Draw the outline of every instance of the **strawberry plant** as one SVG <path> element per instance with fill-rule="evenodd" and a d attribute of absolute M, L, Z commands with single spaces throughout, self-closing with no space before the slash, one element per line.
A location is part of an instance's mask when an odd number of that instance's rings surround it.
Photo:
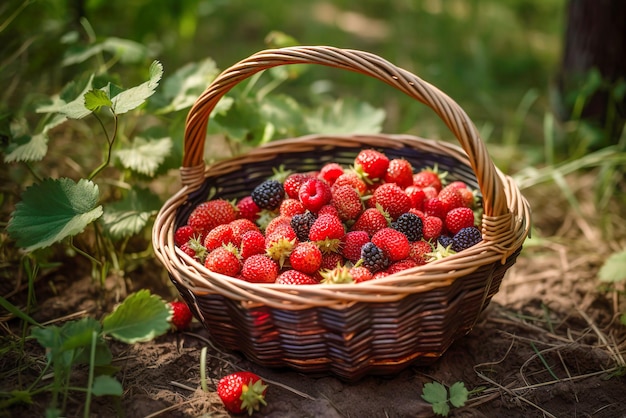
<path fill-rule="evenodd" d="M 447 390 L 445 386 L 438 382 L 431 382 L 424 385 L 421 397 L 426 401 L 432 405 L 433 412 L 437 415 L 448 416 L 451 406 L 456 408 L 464 406 L 471 392 L 467 390 L 463 382 L 457 382 L 448 388 Z"/>

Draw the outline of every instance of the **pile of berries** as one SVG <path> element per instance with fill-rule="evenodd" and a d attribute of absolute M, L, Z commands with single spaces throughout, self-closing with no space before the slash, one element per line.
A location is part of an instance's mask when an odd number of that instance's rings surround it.
<path fill-rule="evenodd" d="M 191 213 L 186 224 L 175 231 L 175 243 L 187 254 L 202 263 L 211 271 L 255 283 L 312 284 L 358 283 L 382 277 L 439 259 L 471 247 L 483 239 L 476 224 L 481 205 L 476 193 L 461 181 L 445 182 L 445 173 L 438 172 L 437 167 L 415 170 L 409 161 L 399 158 L 391 159 L 379 151 L 369 149 L 360 151 L 349 168 L 336 163 L 327 163 L 317 172 L 293 172 L 280 170 L 252 190 L 249 195 L 232 202 L 218 198 L 201 203 Z"/>

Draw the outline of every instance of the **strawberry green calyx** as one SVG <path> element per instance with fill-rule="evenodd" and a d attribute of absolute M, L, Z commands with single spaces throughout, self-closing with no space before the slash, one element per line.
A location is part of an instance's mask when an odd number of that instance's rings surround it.
<path fill-rule="evenodd" d="M 345 266 L 338 266 L 331 270 L 326 270 L 321 272 L 322 279 L 321 283 L 326 284 L 349 284 L 355 282 L 350 272 L 350 267 L 343 265 Z"/>
<path fill-rule="evenodd" d="M 323 240 L 314 241 L 314 242 L 322 252 L 324 254 L 335 253 L 339 253 L 341 250 L 341 240 L 332 238 L 326 238 Z"/>
<path fill-rule="evenodd" d="M 268 387 L 268 385 L 264 384 L 262 380 L 257 380 L 255 381 L 251 379 L 248 384 L 244 384 L 242 387 L 242 392 L 240 397 L 241 403 L 241 409 L 247 411 L 249 416 L 254 412 L 259 410 L 261 405 L 267 405 L 264 394 Z"/>
<path fill-rule="evenodd" d="M 284 237 L 280 237 L 272 241 L 270 245 L 268 245 L 266 251 L 266 255 L 274 260 L 280 264 L 278 265 L 282 268 L 285 262 L 289 257 L 295 246 L 297 242 L 297 238 L 289 239 Z"/>
<path fill-rule="evenodd" d="M 426 254 L 428 262 L 430 262 L 443 259 L 451 255 L 456 254 L 456 251 L 452 250 L 451 245 L 445 247 L 438 241 L 432 252 Z"/>

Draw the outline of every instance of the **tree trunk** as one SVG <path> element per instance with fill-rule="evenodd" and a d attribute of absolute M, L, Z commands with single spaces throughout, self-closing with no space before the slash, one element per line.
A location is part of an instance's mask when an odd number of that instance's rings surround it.
<path fill-rule="evenodd" d="M 626 118 L 626 95 L 624 91 L 626 80 L 626 0 L 570 0 L 568 4 L 564 52 L 558 82 L 564 112 L 560 115 L 564 120 L 580 117 L 595 124 L 605 132 L 604 146 L 619 141 Z M 576 94 L 589 94 L 582 112 L 578 116 L 575 101 Z M 601 78 L 593 84 L 589 76 L 591 71 L 597 71 Z M 596 86 L 592 91 L 584 90 Z"/>

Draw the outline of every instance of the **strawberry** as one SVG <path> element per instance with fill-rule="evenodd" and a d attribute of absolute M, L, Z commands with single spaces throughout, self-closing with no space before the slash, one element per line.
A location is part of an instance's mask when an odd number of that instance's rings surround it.
<path fill-rule="evenodd" d="M 356 266 L 351 268 L 350 268 L 349 272 L 352 278 L 355 283 L 359 283 L 371 280 L 373 279 L 373 275 L 368 268 L 361 266 Z"/>
<path fill-rule="evenodd" d="M 242 259 L 246 259 L 251 256 L 257 254 L 265 254 L 265 237 L 261 232 L 257 230 L 258 231 L 248 231 L 244 233 L 241 237 L 241 242 L 239 251 Z"/>
<path fill-rule="evenodd" d="M 288 176 L 285 180 L 283 184 L 284 189 L 288 197 L 294 199 L 298 199 L 300 187 L 308 180 L 314 176 L 304 173 L 293 173 Z"/>
<path fill-rule="evenodd" d="M 325 181 L 332 186 L 338 177 L 342 175 L 344 171 L 343 167 L 337 163 L 332 163 L 332 162 L 324 165 L 320 170 L 318 177 L 319 178 Z"/>
<path fill-rule="evenodd" d="M 438 192 L 442 189 L 442 185 L 445 178 L 448 172 L 439 172 L 437 166 L 433 167 L 424 169 L 417 173 L 413 175 L 413 185 L 423 188 L 430 186 L 434 187 Z"/>
<path fill-rule="evenodd" d="M 196 233 L 195 229 L 189 225 L 184 225 L 177 228 L 174 235 L 174 241 L 176 245 L 180 247 L 184 244 L 188 243 L 188 242 Z"/>
<path fill-rule="evenodd" d="M 290 255 L 289 260 L 292 268 L 303 273 L 312 274 L 319 270 L 322 263 L 322 251 L 312 242 L 304 242 L 296 245 Z"/>
<path fill-rule="evenodd" d="M 234 242 L 238 245 L 240 242 L 240 237 L 242 237 L 245 232 L 252 231 L 259 231 L 259 227 L 252 221 L 246 218 L 243 218 L 232 221 L 229 225 L 233 233 L 234 238 L 235 238 Z"/>
<path fill-rule="evenodd" d="M 191 238 L 189 241 L 181 246 L 180 247 L 181 250 L 191 257 L 194 258 L 202 263 L 204 263 L 207 253 L 206 249 L 201 242 L 199 238 Z"/>
<path fill-rule="evenodd" d="M 311 226 L 309 233 L 309 240 L 314 242 L 324 253 L 329 252 L 338 252 L 341 240 L 345 234 L 345 230 L 343 224 L 339 218 L 332 215 L 326 214 L 318 217 Z"/>
<path fill-rule="evenodd" d="M 255 203 L 250 195 L 248 195 L 241 199 L 237 202 L 236 207 L 238 214 L 240 218 L 248 219 L 254 222 L 258 217 L 261 210 L 256 203 Z"/>
<path fill-rule="evenodd" d="M 340 249 L 341 247 L 341 254 L 347 259 L 353 262 L 357 262 L 361 256 L 361 249 L 366 243 L 370 241 L 370 235 L 365 231 L 358 230 L 346 233 L 342 239 Z"/>
<path fill-rule="evenodd" d="M 346 171 L 335 180 L 332 187 L 337 187 L 346 185 L 351 186 L 356 189 L 359 193 L 361 195 L 365 194 L 367 190 L 367 184 L 358 176 L 356 172 L 352 171 Z"/>
<path fill-rule="evenodd" d="M 233 277 L 237 276 L 241 269 L 241 262 L 231 247 L 218 247 L 207 255 L 205 262 L 205 267 L 214 272 Z"/>
<path fill-rule="evenodd" d="M 379 230 L 388 226 L 389 226 L 389 222 L 387 218 L 383 212 L 381 207 L 377 208 L 369 208 L 364 211 L 359 217 L 356 222 L 352 225 L 351 230 L 356 231 L 364 231 L 368 233 L 370 237 L 376 233 Z"/>
<path fill-rule="evenodd" d="M 316 178 L 311 178 L 304 183 L 300 188 L 298 196 L 305 208 L 310 211 L 316 213 L 325 205 L 329 203 L 331 199 L 331 190 L 329 185 L 323 180 Z"/>
<path fill-rule="evenodd" d="M 261 405 L 266 405 L 265 396 L 268 386 L 258 375 L 248 371 L 240 371 L 225 376 L 220 379 L 217 386 L 217 392 L 225 407 L 230 413 L 239 414 L 246 412 L 250 415 L 255 411 L 259 410 Z"/>
<path fill-rule="evenodd" d="M 426 199 L 426 195 L 423 189 L 416 186 L 411 185 L 405 188 L 405 192 L 409 197 L 411 201 L 411 207 L 418 210 L 422 210 L 424 201 Z"/>
<path fill-rule="evenodd" d="M 389 258 L 392 262 L 401 260 L 408 257 L 410 248 L 408 238 L 403 233 L 392 228 L 383 228 L 372 236 L 371 242 L 383 250 L 383 251 Z"/>
<path fill-rule="evenodd" d="M 280 230 L 278 230 L 271 234 L 265 236 L 265 254 L 280 264 L 281 269 L 285 262 L 289 257 L 294 248 L 298 242 L 298 240 L 294 230 L 290 225 L 286 225 Z"/>
<path fill-rule="evenodd" d="M 352 275 L 350 273 L 350 267 L 338 265 L 332 269 L 325 270 L 320 273 L 322 277 L 321 283 L 326 284 L 348 284 L 354 282 Z"/>
<path fill-rule="evenodd" d="M 342 255 L 338 253 L 331 252 L 329 253 L 323 254 L 322 263 L 319 270 L 330 270 L 340 265 L 344 265 L 345 261 Z"/>
<path fill-rule="evenodd" d="M 280 205 L 279 210 L 280 215 L 287 216 L 291 217 L 297 214 L 301 214 L 305 212 L 304 204 L 296 199 L 288 198 L 284 199 Z"/>
<path fill-rule="evenodd" d="M 387 183 L 396 183 L 400 188 L 404 189 L 409 186 L 413 185 L 413 168 L 410 162 L 404 159 L 398 158 L 390 161 L 386 172 L 384 176 L 384 181 Z"/>
<path fill-rule="evenodd" d="M 223 224 L 217 226 L 207 233 L 203 243 L 205 248 L 209 251 L 212 251 L 221 246 L 233 242 L 234 238 L 233 232 L 230 224 Z"/>
<path fill-rule="evenodd" d="M 256 254 L 249 257 L 244 261 L 241 272 L 241 277 L 248 282 L 257 283 L 274 283 L 279 272 L 279 266 L 273 259 L 261 254 Z"/>
<path fill-rule="evenodd" d="M 280 215 L 273 218 L 266 226 L 265 231 L 266 236 L 271 235 L 278 230 L 282 229 L 286 226 L 291 226 L 291 217 L 282 215 Z"/>
<path fill-rule="evenodd" d="M 337 210 L 339 218 L 343 221 L 354 220 L 360 215 L 363 210 L 363 205 L 359 193 L 352 186 L 341 186 L 332 189 L 332 204 Z"/>
<path fill-rule="evenodd" d="M 188 219 L 187 223 L 197 231 L 203 234 L 211 230 L 221 224 L 226 224 L 236 219 L 237 217 L 237 213 L 234 206 L 229 202 L 223 199 L 216 199 L 200 203 L 191 213 Z"/>
<path fill-rule="evenodd" d="M 446 186 L 438 194 L 437 198 L 443 203 L 444 211 L 446 213 L 453 209 L 460 207 L 464 207 L 465 203 L 460 191 L 457 188 Z"/>
<path fill-rule="evenodd" d="M 387 273 L 392 274 L 405 270 L 416 267 L 419 265 L 417 262 L 409 258 L 402 260 L 394 263 L 389 266 L 386 271 Z"/>
<path fill-rule="evenodd" d="M 392 220 L 394 220 L 402 214 L 409 211 L 412 205 L 410 199 L 404 191 L 397 185 L 393 183 L 384 183 L 375 190 L 373 195 L 377 203 L 388 213 Z"/>
<path fill-rule="evenodd" d="M 464 202 L 464 206 L 472 208 L 475 207 L 477 198 L 474 192 L 468 188 L 459 188 L 458 191 L 462 198 Z"/>
<path fill-rule="evenodd" d="M 295 285 L 307 285 L 320 284 L 314 277 L 300 271 L 294 270 L 286 270 L 279 275 L 276 280 L 276 284 Z"/>
<path fill-rule="evenodd" d="M 474 226 L 475 220 L 473 211 L 469 208 L 465 207 L 459 207 L 453 209 L 446 214 L 445 221 L 445 225 L 447 229 L 451 234 L 455 234 L 462 229 L 467 227 Z"/>
<path fill-rule="evenodd" d="M 389 160 L 387 156 L 382 153 L 372 149 L 367 149 L 359 152 L 355 159 L 354 163 L 355 171 L 363 178 L 367 181 L 373 182 L 382 179 L 386 173 L 389 165 Z"/>
<path fill-rule="evenodd" d="M 195 250 L 192 247 L 189 242 L 186 242 L 179 246 L 179 247 L 184 253 L 193 258 L 196 258 L 197 255 Z"/>
<path fill-rule="evenodd" d="M 424 201 L 424 205 L 423 212 L 428 216 L 434 216 L 439 218 L 443 220 L 446 214 L 446 209 L 444 204 L 438 197 L 434 197 Z"/>
<path fill-rule="evenodd" d="M 179 301 L 173 301 L 168 303 L 169 306 L 172 312 L 171 323 L 175 330 L 183 330 L 188 327 L 192 320 L 193 316 L 188 306 L 185 302 Z"/>
<path fill-rule="evenodd" d="M 443 221 L 439 217 L 433 216 L 426 216 L 423 220 L 423 238 L 426 240 L 436 240 L 439 235 L 441 234 L 443 226 Z"/>
<path fill-rule="evenodd" d="M 433 251 L 433 247 L 428 241 L 421 240 L 411 243 L 410 244 L 409 259 L 414 261 L 419 265 L 423 265 L 427 262 L 429 257 L 426 255 Z"/>
<path fill-rule="evenodd" d="M 325 215 L 331 215 L 335 217 L 339 217 L 339 212 L 337 208 L 331 204 L 330 203 L 321 207 L 317 214 L 318 216 Z"/>

